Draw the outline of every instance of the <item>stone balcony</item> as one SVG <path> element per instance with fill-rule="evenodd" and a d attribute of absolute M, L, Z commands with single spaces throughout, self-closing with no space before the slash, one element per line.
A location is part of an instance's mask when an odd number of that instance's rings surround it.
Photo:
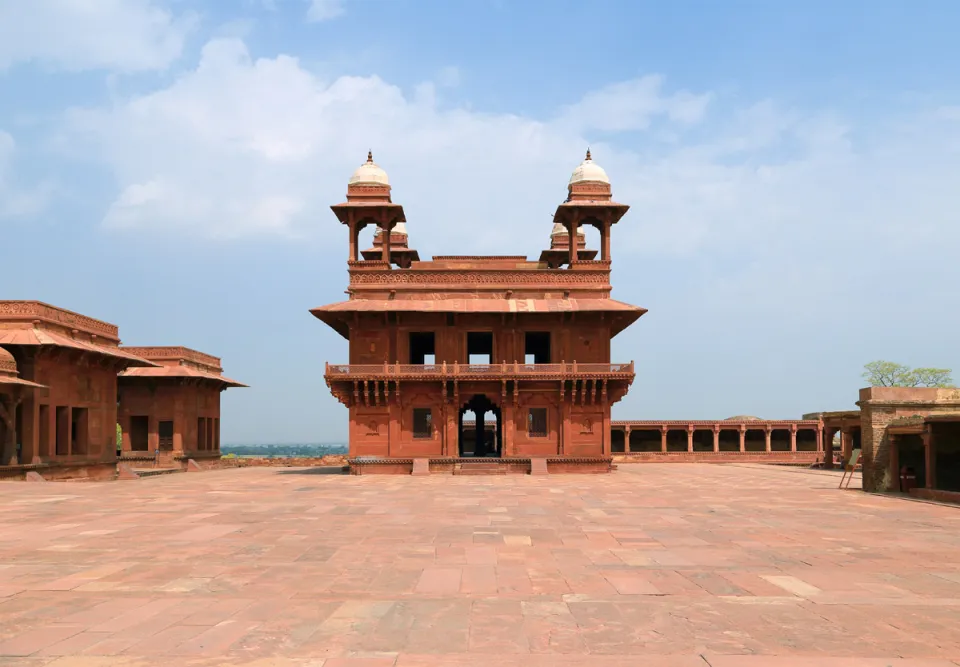
<path fill-rule="evenodd" d="M 631 380 L 634 376 L 634 362 L 625 363 L 585 363 L 569 362 L 542 364 L 515 363 L 475 364 L 444 363 L 436 364 L 326 364 L 325 377 L 327 381 L 372 380 L 472 380 L 495 379 L 516 380 L 525 379 L 560 380 L 588 378 L 593 379 L 624 379 Z"/>

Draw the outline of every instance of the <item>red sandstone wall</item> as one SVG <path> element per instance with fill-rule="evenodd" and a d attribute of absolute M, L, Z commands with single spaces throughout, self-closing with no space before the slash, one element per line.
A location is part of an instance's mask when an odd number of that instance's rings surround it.
<path fill-rule="evenodd" d="M 66 356 L 58 359 L 42 357 L 34 362 L 24 360 L 19 363 L 22 377 L 48 386 L 27 396 L 23 403 L 22 461 L 29 464 L 36 454 L 43 460 L 77 461 L 111 459 L 115 456 L 115 445 L 117 378 L 115 369 L 84 361 L 74 362 Z M 57 406 L 87 409 L 87 432 L 86 453 L 74 452 L 69 455 L 56 455 Z M 45 426 L 41 424 L 41 406 L 47 406 Z"/>
<path fill-rule="evenodd" d="M 150 383 L 141 380 L 123 379 L 120 385 L 120 400 L 119 419 L 124 433 L 123 451 L 131 451 L 130 432 L 130 417 L 135 416 L 146 416 L 150 417 L 148 452 L 152 452 L 158 447 L 158 421 L 174 420 L 174 450 L 189 453 L 199 453 L 198 418 L 220 419 L 220 392 L 218 387 L 211 385 L 181 385 L 175 380 L 166 380 Z M 220 440 L 214 435 L 214 443 Z"/>
<path fill-rule="evenodd" d="M 894 419 L 919 415 L 925 416 L 956 412 L 960 407 L 960 389 L 877 387 L 860 389 L 861 425 L 861 441 L 863 461 L 863 489 L 870 491 L 889 491 L 894 489 L 896 476 L 890 470 L 890 442 L 887 427 Z"/>

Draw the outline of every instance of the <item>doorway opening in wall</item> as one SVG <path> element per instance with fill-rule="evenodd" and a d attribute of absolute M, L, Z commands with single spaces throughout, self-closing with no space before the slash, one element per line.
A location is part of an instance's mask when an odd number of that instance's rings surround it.
<path fill-rule="evenodd" d="M 525 332 L 524 364 L 547 364 L 551 363 L 550 332 Z"/>
<path fill-rule="evenodd" d="M 39 445 L 38 456 L 49 456 L 51 452 L 50 449 L 51 444 L 50 435 L 50 409 L 49 405 L 40 405 L 38 410 L 39 414 Z"/>
<path fill-rule="evenodd" d="M 55 449 L 55 454 L 61 456 L 69 455 L 70 434 L 70 408 L 67 406 L 56 406 L 56 426 Z"/>
<path fill-rule="evenodd" d="M 197 434 L 197 449 L 200 451 L 206 451 L 208 448 L 208 428 L 207 419 L 203 417 L 198 417 Z"/>
<path fill-rule="evenodd" d="M 417 365 L 434 365 L 436 361 L 435 352 L 435 332 L 410 332 L 409 337 L 409 363 Z"/>
<path fill-rule="evenodd" d="M 167 420 L 158 422 L 159 446 L 160 451 L 173 451 L 173 441 L 174 429 L 172 420 Z"/>
<path fill-rule="evenodd" d="M 71 412 L 71 433 L 72 453 L 82 455 L 87 454 L 89 434 L 88 421 L 88 408 L 73 408 Z"/>
<path fill-rule="evenodd" d="M 23 457 L 23 405 L 21 404 L 16 407 L 14 418 L 15 440 L 16 451 L 15 454 L 19 463 L 30 463 L 30 461 L 25 461 Z"/>
<path fill-rule="evenodd" d="M 496 458 L 502 456 L 502 422 L 500 409 L 484 395 L 480 394 L 474 396 L 461 406 L 458 423 L 458 438 L 459 456 L 483 458 L 491 457 Z"/>
<path fill-rule="evenodd" d="M 130 416 L 130 436 L 131 450 L 145 452 L 149 450 L 148 435 L 148 416 Z"/>
<path fill-rule="evenodd" d="M 469 364 L 488 365 L 493 363 L 493 333 L 488 331 L 486 332 L 467 332 L 467 355 Z"/>

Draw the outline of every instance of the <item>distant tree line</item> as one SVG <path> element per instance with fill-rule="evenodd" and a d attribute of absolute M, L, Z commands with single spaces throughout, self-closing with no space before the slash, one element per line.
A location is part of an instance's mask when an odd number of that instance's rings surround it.
<path fill-rule="evenodd" d="M 865 365 L 862 377 L 869 382 L 870 386 L 883 387 L 930 387 L 953 388 L 952 369 L 935 368 L 913 368 L 897 363 L 886 361 L 874 361 Z"/>

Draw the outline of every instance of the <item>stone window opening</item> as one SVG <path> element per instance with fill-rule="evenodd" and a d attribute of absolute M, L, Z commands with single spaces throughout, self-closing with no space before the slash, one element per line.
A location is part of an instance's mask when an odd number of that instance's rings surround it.
<path fill-rule="evenodd" d="M 435 333 L 431 331 L 427 332 L 410 332 L 409 337 L 409 363 L 417 365 L 434 365 L 436 360 L 435 341 Z"/>
<path fill-rule="evenodd" d="M 467 332 L 467 360 L 469 364 L 484 364 L 488 365 L 493 363 L 493 333 L 490 331 L 483 331 L 479 332 Z"/>
<path fill-rule="evenodd" d="M 87 408 L 73 408 L 71 412 L 71 432 L 72 454 L 86 454 L 88 445 L 88 412 Z"/>
<path fill-rule="evenodd" d="M 148 433 L 149 427 L 149 416 L 130 416 L 130 443 L 131 451 L 136 451 L 147 452 L 149 448 L 149 437 Z"/>
<path fill-rule="evenodd" d="M 528 411 L 528 437 L 547 437 L 548 433 L 548 425 L 547 408 L 530 408 Z"/>
<path fill-rule="evenodd" d="M 432 438 L 432 410 L 429 408 L 413 408 L 413 438 Z"/>
<path fill-rule="evenodd" d="M 550 332 L 525 332 L 524 364 L 547 364 L 551 363 L 551 347 Z"/>

